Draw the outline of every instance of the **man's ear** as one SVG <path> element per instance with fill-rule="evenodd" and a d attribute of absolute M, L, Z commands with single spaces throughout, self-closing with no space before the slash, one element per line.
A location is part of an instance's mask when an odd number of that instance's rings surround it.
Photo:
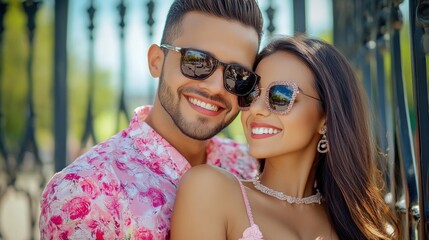
<path fill-rule="evenodd" d="M 148 56 L 148 64 L 149 70 L 153 78 L 159 78 L 159 77 L 161 73 L 164 60 L 164 55 L 163 51 L 158 45 L 154 44 L 153 44 L 149 47 L 147 58 Z"/>

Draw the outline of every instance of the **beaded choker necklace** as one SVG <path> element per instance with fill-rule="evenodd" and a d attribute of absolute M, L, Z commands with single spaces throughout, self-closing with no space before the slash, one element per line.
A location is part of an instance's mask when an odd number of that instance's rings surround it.
<path fill-rule="evenodd" d="M 259 178 L 256 178 L 253 182 L 255 188 L 265 194 L 276 198 L 283 201 L 286 201 L 291 204 L 321 204 L 321 202 L 323 198 L 318 189 L 316 189 L 317 193 L 308 197 L 303 198 L 299 198 L 287 195 L 282 192 L 276 191 L 260 183 Z"/>

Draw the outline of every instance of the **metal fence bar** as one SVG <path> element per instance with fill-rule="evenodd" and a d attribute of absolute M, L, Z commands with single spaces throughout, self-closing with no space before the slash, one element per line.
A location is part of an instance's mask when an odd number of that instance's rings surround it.
<path fill-rule="evenodd" d="M 363 55 L 358 53 L 361 46 L 361 41 L 357 40 L 362 38 L 362 1 L 352 0 L 332 0 L 333 18 L 333 42 L 336 47 L 341 50 L 342 53 L 356 65 L 362 61 L 357 61 L 356 55 L 363 57 Z"/>
<path fill-rule="evenodd" d="M 54 43 L 54 89 L 54 143 L 55 145 L 54 152 L 55 172 L 59 171 L 66 166 L 67 158 L 67 130 L 68 126 L 67 87 L 67 38 L 68 0 L 55 0 L 55 21 L 54 32 L 55 36 Z"/>
<path fill-rule="evenodd" d="M 40 186 L 45 186 L 45 179 L 41 171 L 42 164 L 35 132 L 36 132 L 35 122 L 36 118 L 36 114 L 34 106 L 34 83 L 35 85 L 34 76 L 34 52 L 35 48 L 34 43 L 34 39 L 36 27 L 36 15 L 42 3 L 41 1 L 25 0 L 27 1 L 22 2 L 22 6 L 27 18 L 28 53 L 27 66 L 27 81 L 28 85 L 27 94 L 27 113 L 24 134 L 20 149 L 16 160 L 16 164 L 12 172 L 10 185 L 14 191 L 23 195 L 28 202 L 29 210 L 29 215 L 28 219 L 30 222 L 30 239 L 35 239 L 34 232 L 36 227 L 38 208 L 38 201 L 36 201 L 37 197 L 28 189 L 24 186 L 20 186 L 17 180 L 25 170 L 24 166 L 24 160 L 27 159 L 27 152 L 31 152 L 33 154 L 32 161 L 34 165 L 33 169 L 29 171 L 40 175 Z"/>
<path fill-rule="evenodd" d="M 21 166 L 21 165 L 24 160 L 25 154 L 27 150 L 32 150 L 34 154 L 35 161 L 41 166 L 41 160 L 40 160 L 37 142 L 35 136 L 35 121 L 34 98 L 33 92 L 34 88 L 34 73 L 33 69 L 34 57 L 34 38 L 36 26 L 35 21 L 36 14 L 40 6 L 41 2 L 39 1 L 32 1 L 28 0 L 22 3 L 23 7 L 27 17 L 27 27 L 28 39 L 29 51 L 27 63 L 27 81 L 28 85 L 27 96 L 27 112 L 26 125 L 23 139 L 20 150 L 18 154 L 17 161 L 17 167 Z"/>
<path fill-rule="evenodd" d="M 294 0 L 293 3 L 293 12 L 296 13 L 300 13 L 298 14 L 293 14 L 294 24 L 294 33 L 295 35 L 299 33 L 306 33 L 306 0 Z"/>
<path fill-rule="evenodd" d="M 387 43 L 386 39 L 387 31 L 387 24 L 389 16 L 389 10 L 386 1 L 378 1 L 377 11 L 375 15 L 376 19 L 377 19 L 375 23 L 377 28 L 376 41 L 375 57 L 376 63 L 376 85 L 375 89 L 376 93 L 376 113 L 378 117 L 378 123 L 376 128 L 378 129 L 378 144 L 384 154 L 387 153 L 387 133 L 386 129 L 387 125 L 387 116 L 386 111 L 388 106 L 386 98 L 386 84 L 385 63 L 384 59 L 386 50 Z"/>
<path fill-rule="evenodd" d="M 89 22 L 88 28 L 89 32 L 89 46 L 88 57 L 89 61 L 88 66 L 89 67 L 88 76 L 89 87 L 87 95 L 88 98 L 87 107 L 85 126 L 84 132 L 81 141 L 81 147 L 82 149 L 87 145 L 89 140 L 92 139 L 94 145 L 97 141 L 94 129 L 93 103 L 94 99 L 95 83 L 95 60 L 94 51 L 95 53 L 94 46 L 94 18 L 96 10 L 94 4 L 94 0 L 90 0 L 90 5 L 87 10 Z"/>
<path fill-rule="evenodd" d="M 155 21 L 154 16 L 154 11 L 157 6 L 154 0 L 148 0 L 146 4 L 145 3 L 147 16 L 146 23 L 148 30 L 147 35 L 148 33 L 148 40 L 153 43 L 153 29 Z M 147 95 L 150 102 L 153 102 L 155 96 L 154 92 L 155 86 L 155 82 L 153 78 L 149 83 L 147 91 Z"/>
<path fill-rule="evenodd" d="M 412 57 L 412 65 L 414 96 L 416 108 L 416 134 L 417 138 L 415 142 L 417 151 L 416 157 L 417 169 L 417 176 L 419 187 L 419 194 L 416 200 L 419 204 L 414 207 L 420 211 L 414 211 L 413 215 L 416 221 L 420 239 L 429 239 L 429 186 L 429 178 L 428 173 L 429 169 L 429 148 L 427 147 L 429 143 L 429 119 L 428 82 L 426 66 L 426 56 L 429 52 L 429 0 L 410 0 L 410 25 Z"/>
<path fill-rule="evenodd" d="M 415 223 L 412 219 L 411 209 L 416 203 L 417 189 L 415 173 L 415 160 L 410 122 L 408 115 L 409 114 L 403 76 L 401 59 L 402 59 L 400 50 L 401 48 L 400 34 L 401 24 L 397 23 L 403 19 L 393 19 L 393 30 L 391 44 L 392 68 L 393 91 L 394 111 L 395 132 L 397 160 L 396 164 L 402 180 L 401 189 L 397 191 L 398 195 L 398 200 L 396 205 L 403 224 L 404 235 L 404 239 L 417 239 L 416 234 Z M 399 7 L 399 3 L 392 8 L 392 16 L 399 18 L 400 14 Z"/>
<path fill-rule="evenodd" d="M 119 24 L 120 36 L 120 91 L 119 104 L 118 111 L 116 119 L 116 130 L 117 132 L 121 129 L 120 121 L 120 117 L 122 113 L 125 117 L 128 123 L 130 120 L 129 113 L 127 109 L 125 98 L 126 76 L 126 63 L 125 40 L 125 30 L 126 22 L 125 24 L 126 6 L 124 0 L 121 0 L 117 8 L 119 14 L 120 20 Z"/>
<path fill-rule="evenodd" d="M 373 127 L 377 135 L 377 143 L 378 143 L 380 159 L 378 163 L 383 175 L 383 179 L 385 182 L 383 193 L 385 200 L 393 210 L 395 201 L 393 198 L 395 192 L 393 183 L 394 181 L 393 154 L 389 153 L 393 148 L 391 145 L 393 145 L 392 135 L 389 133 L 393 132 L 390 122 L 392 121 L 392 117 L 389 113 L 392 106 L 387 99 L 387 95 L 388 91 L 387 86 L 388 81 L 385 70 L 386 64 L 385 58 L 388 52 L 387 48 L 389 36 L 388 27 L 388 23 L 390 19 L 390 7 L 386 1 L 378 0 L 376 9 L 374 25 L 376 26 L 376 34 L 375 45 L 376 47 L 374 51 L 375 56 L 376 74 L 374 87 L 375 101 L 374 111 L 377 121 L 374 121 Z"/>

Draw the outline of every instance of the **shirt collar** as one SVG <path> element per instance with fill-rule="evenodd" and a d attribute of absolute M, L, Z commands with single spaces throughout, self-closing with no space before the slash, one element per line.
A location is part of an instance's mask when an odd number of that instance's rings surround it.
<path fill-rule="evenodd" d="M 144 121 L 152 109 L 152 106 L 143 106 L 136 108 L 127 130 L 129 135 L 132 139 L 135 146 L 143 153 L 149 151 L 155 155 L 155 157 L 149 157 L 147 161 L 161 161 L 161 163 L 169 166 L 173 172 L 170 172 L 174 181 L 180 179 L 186 171 L 192 167 L 187 160 L 166 140 Z"/>

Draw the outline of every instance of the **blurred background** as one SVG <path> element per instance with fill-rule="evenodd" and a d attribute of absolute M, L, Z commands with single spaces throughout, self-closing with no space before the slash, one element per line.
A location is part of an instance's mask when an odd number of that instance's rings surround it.
<path fill-rule="evenodd" d="M 128 120 L 136 107 L 152 103 L 157 86 L 157 79 L 152 79 L 147 69 L 147 49 L 153 43 L 159 44 L 166 15 L 172 0 L 7 0 L 0 1 L 0 239 L 39 239 L 38 232 L 39 200 L 44 186 L 54 173 L 62 169 L 88 148 L 128 126 Z M 337 46 L 352 62 L 360 79 L 364 83 L 374 116 L 373 129 L 385 160 L 380 163 L 386 178 L 385 199 L 398 214 L 405 234 L 404 239 L 429 239 L 428 189 L 429 135 L 427 62 L 425 57 L 429 49 L 429 0 L 258 0 L 265 19 L 263 46 L 273 37 L 301 33 L 320 38 Z M 221 135 L 245 143 L 238 117 Z"/>

